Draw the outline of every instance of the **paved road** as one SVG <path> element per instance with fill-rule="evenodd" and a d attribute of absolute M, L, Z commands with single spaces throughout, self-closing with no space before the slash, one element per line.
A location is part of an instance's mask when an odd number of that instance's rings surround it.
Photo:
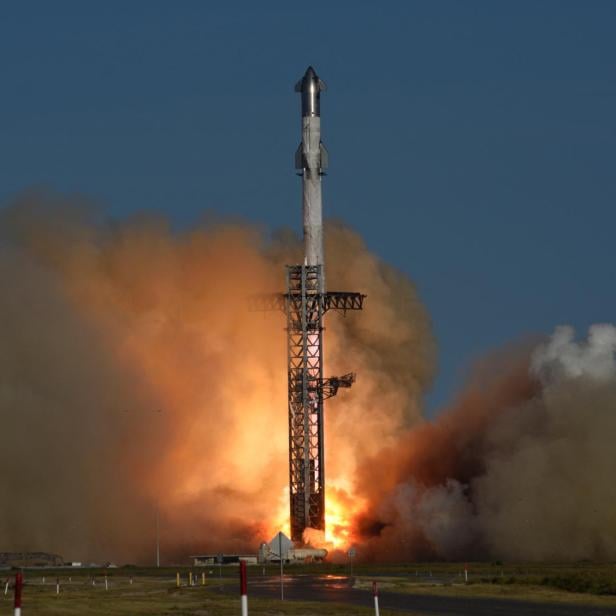
<path fill-rule="evenodd" d="M 616 616 L 616 609 L 589 606 L 525 602 L 513 600 L 484 598 L 462 598 L 407 594 L 382 591 L 379 597 L 380 608 L 404 611 L 411 611 L 428 616 L 606 616 Z M 343 603 L 371 607 L 373 604 L 371 591 L 354 589 L 349 578 L 345 576 L 327 576 L 299 575 L 285 577 L 284 589 L 285 599 L 294 600 Z M 249 579 L 249 596 L 280 598 L 280 580 L 276 577 L 266 577 Z M 226 586 L 225 592 L 239 592 L 236 587 Z"/>

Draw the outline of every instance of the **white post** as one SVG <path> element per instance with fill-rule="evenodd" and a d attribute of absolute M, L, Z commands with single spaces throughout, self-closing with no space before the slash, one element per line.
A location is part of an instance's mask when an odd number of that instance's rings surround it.
<path fill-rule="evenodd" d="M 246 563 L 243 559 L 240 563 L 240 581 L 241 603 L 241 616 L 248 616 L 247 588 L 247 572 Z"/>
<path fill-rule="evenodd" d="M 280 568 L 280 582 L 281 600 L 284 600 L 284 587 L 283 566 L 282 543 L 282 534 L 283 533 L 279 532 L 279 546 Z"/>
<path fill-rule="evenodd" d="M 6 596 L 8 594 L 9 584 L 9 579 L 7 578 L 5 586 L 5 590 L 4 595 Z"/>
<path fill-rule="evenodd" d="M 465 583 L 468 584 L 468 567 L 467 563 L 465 563 L 464 568 Z"/>
<path fill-rule="evenodd" d="M 59 595 L 60 593 L 60 582 L 59 577 L 57 577 L 56 584 L 56 594 Z"/>
<path fill-rule="evenodd" d="M 108 588 L 108 579 L 107 575 L 104 576 L 105 584 L 105 589 L 107 592 Z"/>
<path fill-rule="evenodd" d="M 380 616 L 379 605 L 378 593 L 378 589 L 376 581 L 373 581 L 373 586 L 372 584 L 373 592 L 374 604 L 375 612 L 375 616 Z"/>
<path fill-rule="evenodd" d="M 156 508 L 156 565 L 158 569 L 160 566 L 160 507 L 157 499 Z"/>

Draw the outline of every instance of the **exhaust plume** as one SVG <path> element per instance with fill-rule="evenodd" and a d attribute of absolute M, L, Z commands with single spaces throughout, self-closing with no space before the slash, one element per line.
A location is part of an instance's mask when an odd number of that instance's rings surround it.
<path fill-rule="evenodd" d="M 3 344 L 0 350 L 0 497 L 0 544 L 3 550 L 45 550 L 84 561 L 152 562 L 154 554 L 156 508 L 160 509 L 163 562 L 173 562 L 195 552 L 252 550 L 288 520 L 288 453 L 284 317 L 251 313 L 247 304 L 250 294 L 283 291 L 284 264 L 296 262 L 302 246 L 294 234 L 282 232 L 269 239 L 248 225 L 220 222 L 201 225 L 187 232 L 173 232 L 161 218 L 141 217 L 121 223 L 101 224 L 82 200 L 29 193 L 2 213 L 0 247 L 0 327 Z M 349 395 L 330 404 L 327 420 L 326 465 L 332 539 L 343 544 L 349 531 L 353 478 L 362 456 L 375 454 L 383 443 L 393 445 L 399 431 L 420 419 L 420 396 L 432 377 L 435 353 L 428 318 L 410 281 L 369 252 L 358 235 L 339 223 L 326 229 L 330 288 L 356 288 L 369 295 L 370 309 L 359 319 L 330 317 L 326 364 L 329 375 L 356 369 L 360 380 Z"/>
<path fill-rule="evenodd" d="M 43 550 L 86 561 L 153 562 L 156 510 L 160 509 L 163 562 L 177 562 L 191 553 L 252 550 L 288 523 L 288 457 L 285 343 L 283 315 L 250 313 L 248 298 L 253 294 L 283 291 L 283 265 L 300 261 L 301 243 L 293 233 L 283 230 L 268 238 L 250 225 L 217 221 L 175 233 L 162 218 L 141 217 L 115 224 L 102 224 L 83 200 L 31 193 L 3 211 L 0 223 L 0 332 L 3 344 L 0 348 L 0 547 L 4 550 Z M 431 423 L 422 418 L 421 399 L 434 374 L 435 350 L 428 317 L 410 280 L 372 255 L 358 235 L 338 222 L 326 227 L 329 289 L 356 289 L 369 295 L 362 318 L 327 316 L 326 376 L 357 370 L 358 382 L 328 405 L 326 416 L 327 535 L 306 537 L 334 551 L 357 543 L 359 558 L 389 560 L 414 558 L 609 559 L 616 558 L 612 436 L 616 431 L 616 327 L 593 325 L 586 340 L 576 341 L 572 328 L 560 327 L 548 341 L 531 340 L 496 353 L 479 364 L 455 403 Z"/>

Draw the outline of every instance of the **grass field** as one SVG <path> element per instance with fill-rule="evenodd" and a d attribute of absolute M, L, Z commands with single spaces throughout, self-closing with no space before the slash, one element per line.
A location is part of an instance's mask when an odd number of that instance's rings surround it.
<path fill-rule="evenodd" d="M 207 581 L 205 586 L 181 587 L 176 589 L 175 576 L 157 577 L 134 575 L 132 585 L 128 576 L 117 571 L 107 578 L 108 590 L 105 589 L 104 577 L 97 576 L 96 585 L 92 585 L 90 577 L 86 575 L 72 575 L 69 583 L 66 570 L 62 570 L 60 594 L 56 595 L 56 581 L 55 572 L 27 572 L 23 598 L 23 613 L 39 616 L 101 616 L 111 614 L 123 616 L 133 616 L 141 614 L 187 616 L 237 616 L 240 612 L 239 596 L 223 596 L 216 590 L 220 582 L 218 578 Z M 250 616 L 316 616 L 324 614 L 358 616 L 367 616 L 375 612 L 371 609 L 331 604 L 270 600 L 249 598 Z M 6 595 L 2 594 L 0 614 L 12 614 L 12 591 Z M 224 583 L 236 582 L 235 578 L 223 578 Z M 382 616 L 393 616 L 393 612 L 381 611 Z M 41 574 L 45 573 L 45 584 Z"/>
<path fill-rule="evenodd" d="M 237 567 L 207 568 L 168 567 L 159 569 L 124 567 L 115 569 L 54 569 L 27 570 L 25 574 L 24 613 L 40 615 L 100 615 L 104 614 L 133 615 L 143 614 L 178 615 L 227 615 L 240 613 L 238 596 L 226 596 L 218 591 L 221 584 L 232 585 L 238 582 Z M 474 596 L 539 601 L 573 603 L 616 607 L 616 565 L 611 563 L 539 564 L 468 563 L 468 583 L 464 575 L 464 565 L 459 563 L 424 563 L 404 565 L 353 565 L 355 587 L 368 589 L 376 579 L 381 591 L 466 597 Z M 321 614 L 367 615 L 374 613 L 369 605 L 365 608 L 249 598 L 251 615 L 296 616 L 315 616 Z M 350 565 L 329 563 L 317 565 L 295 565 L 286 568 L 285 574 L 351 574 Z M 12 590 L 4 595 L 4 580 L 13 578 L 14 572 L 0 572 L 0 578 L 3 582 L 0 594 L 1 613 L 11 614 Z M 278 575 L 278 566 L 259 567 L 249 567 L 249 578 L 264 575 Z M 196 577 L 196 586 L 187 586 L 188 574 L 192 570 Z M 61 580 L 61 593 L 56 595 L 56 577 Z M 182 585 L 176 588 L 176 575 L 179 571 Z M 206 575 L 205 585 L 201 585 L 203 571 Z M 105 590 L 105 574 L 109 588 Z"/>
<path fill-rule="evenodd" d="M 389 592 L 456 597 L 479 597 L 499 599 L 508 599 L 533 602 L 561 603 L 610 607 L 616 607 L 616 597 L 610 596 L 585 593 L 579 593 L 533 584 L 508 584 L 504 585 L 480 582 L 472 582 L 468 584 L 461 582 L 446 583 L 438 582 L 431 583 L 417 582 L 404 578 L 398 578 L 394 579 L 385 577 L 378 580 L 381 591 Z M 372 585 L 372 578 L 360 578 L 355 579 L 354 588 L 369 590 Z"/>
<path fill-rule="evenodd" d="M 414 565 L 388 567 L 379 580 L 380 588 L 385 591 L 448 596 L 466 596 L 514 599 L 543 602 L 559 602 L 616 607 L 616 563 L 525 563 L 505 564 L 500 563 L 470 563 L 466 564 L 468 579 L 464 573 L 465 563 L 425 563 Z M 368 570 L 357 567 L 355 587 L 370 588 L 373 577 Z"/>

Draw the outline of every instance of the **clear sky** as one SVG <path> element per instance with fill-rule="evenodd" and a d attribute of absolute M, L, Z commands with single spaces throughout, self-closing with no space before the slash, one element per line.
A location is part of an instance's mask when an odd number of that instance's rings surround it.
<path fill-rule="evenodd" d="M 41 184 L 62 192 L 80 192 L 102 203 L 114 217 L 145 209 L 163 212 L 178 225 L 190 224 L 209 208 L 266 225 L 300 227 L 300 184 L 292 166 L 299 137 L 299 100 L 292 87 L 310 63 L 330 87 L 322 101 L 323 138 L 331 156 L 324 188 L 326 215 L 343 219 L 361 232 L 372 250 L 413 277 L 432 316 L 440 354 L 439 375 L 428 401 L 432 412 L 452 396 L 469 362 L 491 347 L 529 333 L 550 332 L 556 324 L 571 323 L 582 332 L 591 322 L 616 320 L 615 240 L 616 220 L 616 1 L 472 0 L 281 2 L 136 1 L 28 1 L 0 3 L 0 198 L 3 204 L 22 189 Z"/>

